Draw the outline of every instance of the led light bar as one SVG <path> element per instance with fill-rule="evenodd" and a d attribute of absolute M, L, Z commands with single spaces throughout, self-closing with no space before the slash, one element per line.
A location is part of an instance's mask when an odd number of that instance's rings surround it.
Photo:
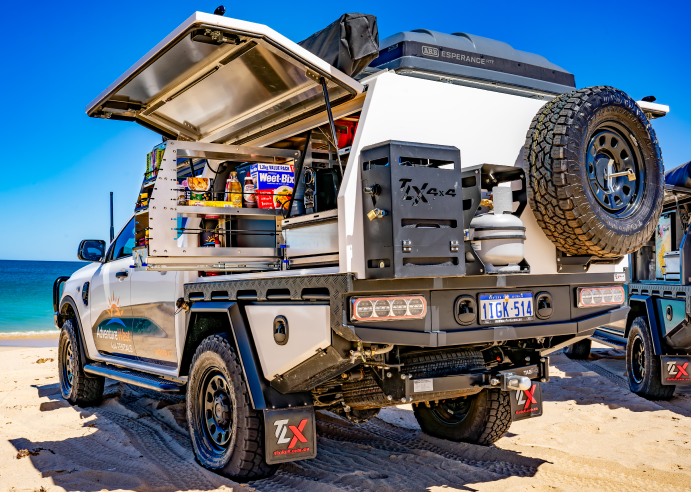
<path fill-rule="evenodd" d="M 581 287 L 577 288 L 577 306 L 580 308 L 623 304 L 625 297 L 624 288 L 621 286 L 609 286 L 607 287 L 589 287 L 585 288 Z"/>
<path fill-rule="evenodd" d="M 420 295 L 412 295 L 408 296 L 366 297 L 357 297 L 351 298 L 351 320 L 360 322 L 373 321 L 406 320 L 420 319 L 425 317 L 427 310 L 426 301 L 424 297 Z"/>

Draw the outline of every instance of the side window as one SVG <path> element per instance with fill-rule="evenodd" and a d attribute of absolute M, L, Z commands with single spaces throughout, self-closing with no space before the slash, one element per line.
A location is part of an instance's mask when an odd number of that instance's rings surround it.
<path fill-rule="evenodd" d="M 132 255 L 132 250 L 135 244 L 135 220 L 133 217 L 116 239 L 111 254 L 111 260 L 127 257 Z"/>

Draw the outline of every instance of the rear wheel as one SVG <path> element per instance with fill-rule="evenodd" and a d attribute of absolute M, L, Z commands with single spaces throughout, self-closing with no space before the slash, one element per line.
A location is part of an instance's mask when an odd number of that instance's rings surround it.
<path fill-rule="evenodd" d="M 87 377 L 83 370 L 83 363 L 78 345 L 79 341 L 75 321 L 67 320 L 63 325 L 60 336 L 58 351 L 58 368 L 61 391 L 63 398 L 73 404 L 84 406 L 90 406 L 100 404 L 103 395 L 105 378 L 99 376 Z"/>
<path fill-rule="evenodd" d="M 423 432 L 435 437 L 453 441 L 484 445 L 489 445 L 500 439 L 508 430 L 511 424 L 511 407 L 509 393 L 494 389 L 486 389 L 475 395 L 442 401 L 438 403 L 430 402 L 428 406 L 422 402 L 414 407 L 414 414 Z"/>
<path fill-rule="evenodd" d="M 590 354 L 591 348 L 591 339 L 583 339 L 569 346 L 564 348 L 564 353 L 568 358 L 576 360 L 583 360 L 587 359 Z"/>
<path fill-rule="evenodd" d="M 278 468 L 265 463 L 264 440 L 264 421 L 262 413 L 252 409 L 249 395 L 236 354 L 227 337 L 223 335 L 213 335 L 203 340 L 197 349 L 191 364 L 186 403 L 190 435 L 195 455 L 202 466 L 222 473 L 237 480 L 254 480 L 272 475 Z"/>
<path fill-rule="evenodd" d="M 653 355 L 652 340 L 647 317 L 637 317 L 631 326 L 626 349 L 626 359 L 628 380 L 631 391 L 645 398 L 653 400 L 665 400 L 671 398 L 675 390 L 675 385 L 663 385 L 661 381 L 661 361 L 659 356 Z"/>

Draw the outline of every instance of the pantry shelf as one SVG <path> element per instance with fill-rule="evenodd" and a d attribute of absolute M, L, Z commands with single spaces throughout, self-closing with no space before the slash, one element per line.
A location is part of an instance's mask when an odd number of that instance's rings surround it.
<path fill-rule="evenodd" d="M 239 208 L 229 207 L 215 207 L 193 206 L 176 206 L 175 211 L 183 216 L 214 215 L 220 215 L 255 216 L 258 218 L 270 218 L 282 216 L 284 210 L 278 209 Z"/>

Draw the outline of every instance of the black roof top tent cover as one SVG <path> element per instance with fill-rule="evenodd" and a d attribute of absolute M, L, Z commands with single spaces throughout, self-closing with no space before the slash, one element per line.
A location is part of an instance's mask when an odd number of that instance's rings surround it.
<path fill-rule="evenodd" d="M 376 16 L 357 13 L 346 13 L 327 27 L 298 43 L 301 46 L 349 76 L 354 77 L 367 67 L 379 54 L 379 39 Z"/>
<path fill-rule="evenodd" d="M 691 161 L 690 161 L 665 173 L 665 184 L 677 187 L 691 188 Z"/>
<path fill-rule="evenodd" d="M 542 56 L 517 50 L 503 42 L 461 32 L 449 34 L 422 29 L 418 29 L 393 35 L 381 41 L 379 55 L 370 65 L 370 72 L 372 68 L 435 74 L 493 82 L 556 94 L 568 92 L 575 89 L 575 80 L 574 75 L 551 63 Z"/>

